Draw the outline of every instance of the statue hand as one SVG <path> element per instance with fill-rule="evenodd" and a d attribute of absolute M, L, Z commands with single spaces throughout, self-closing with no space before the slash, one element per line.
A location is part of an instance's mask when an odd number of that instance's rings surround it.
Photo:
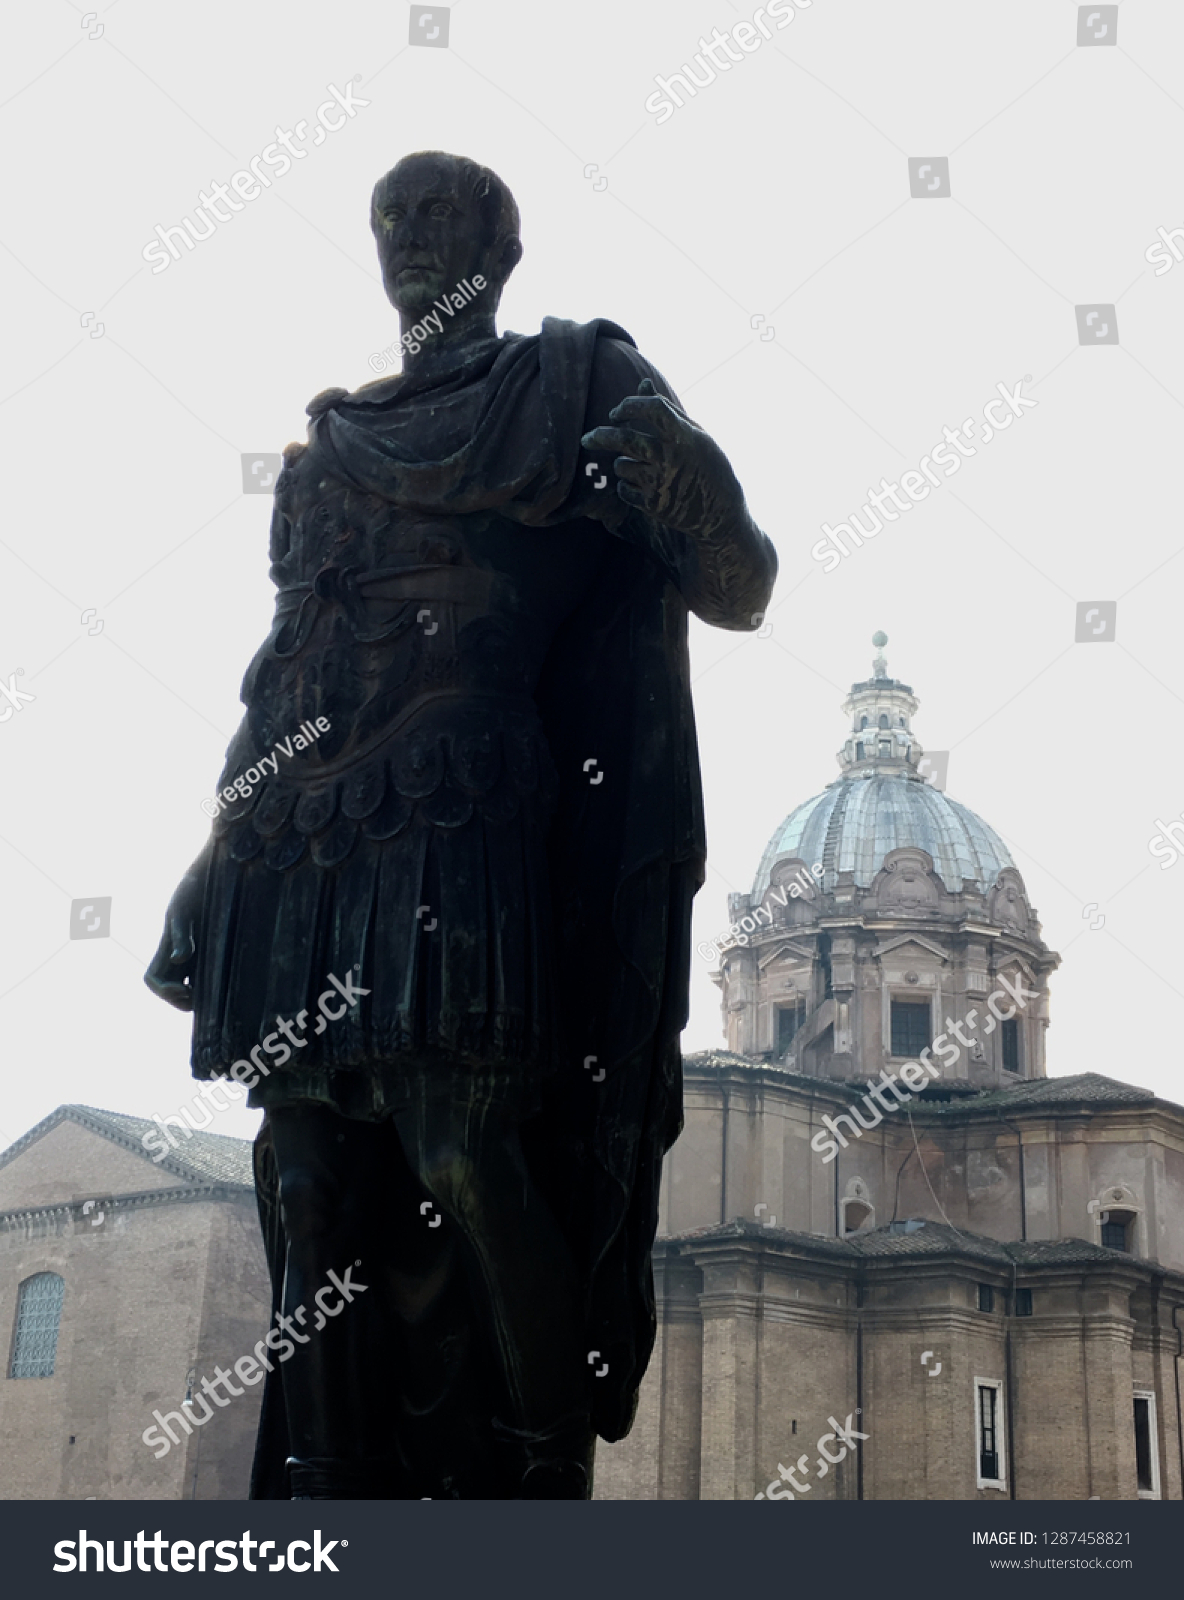
<path fill-rule="evenodd" d="M 657 521 L 691 536 L 709 536 L 719 531 L 721 524 L 745 513 L 742 490 L 726 457 L 714 440 L 655 392 L 651 379 L 642 379 L 637 394 L 625 398 L 610 413 L 610 423 L 593 429 L 581 437 L 585 449 L 620 452 L 614 461 L 618 495 L 626 504 L 639 508 Z"/>
<path fill-rule="evenodd" d="M 151 963 L 144 976 L 144 981 L 153 993 L 182 1011 L 191 1011 L 193 1007 L 193 994 L 190 986 L 196 959 L 196 934 L 204 885 L 199 877 L 186 876 L 167 907 L 164 933 Z"/>

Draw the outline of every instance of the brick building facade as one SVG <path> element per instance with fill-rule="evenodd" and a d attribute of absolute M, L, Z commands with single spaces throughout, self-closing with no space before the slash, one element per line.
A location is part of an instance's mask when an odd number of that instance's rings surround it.
<path fill-rule="evenodd" d="M 245 1499 L 259 1407 L 259 1388 L 236 1385 L 241 1393 L 206 1407 L 200 1382 L 250 1352 L 270 1321 L 270 1295 L 255 1204 L 249 1141 L 196 1132 L 164 1160 L 155 1163 L 140 1141 L 155 1123 L 82 1106 L 63 1106 L 0 1155 L 0 1325 L 8 1339 L 0 1399 L 0 1499 Z M 159 1410 L 176 1440 L 164 1454 L 142 1441 Z"/>

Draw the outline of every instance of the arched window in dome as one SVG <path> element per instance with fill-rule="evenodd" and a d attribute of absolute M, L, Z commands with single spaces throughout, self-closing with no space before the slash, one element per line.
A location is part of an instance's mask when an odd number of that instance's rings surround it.
<path fill-rule="evenodd" d="M 64 1281 L 57 1273 L 43 1272 L 29 1277 L 20 1286 L 9 1378 L 37 1378 L 52 1377 L 54 1373 L 60 1321 L 64 1295 Z"/>
<path fill-rule="evenodd" d="M 878 726 L 882 729 L 888 729 L 890 725 L 888 717 L 886 713 L 882 713 L 879 715 Z"/>
<path fill-rule="evenodd" d="M 903 716 L 898 716 L 898 726 L 902 728 L 906 726 L 905 719 Z"/>
<path fill-rule="evenodd" d="M 863 714 L 860 719 L 859 726 L 860 730 L 867 729 L 869 720 L 867 715 Z"/>

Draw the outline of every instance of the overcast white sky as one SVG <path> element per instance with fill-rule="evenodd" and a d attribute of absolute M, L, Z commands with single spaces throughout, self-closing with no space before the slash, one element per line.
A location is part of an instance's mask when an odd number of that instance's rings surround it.
<path fill-rule="evenodd" d="M 0 679 L 36 697 L 0 724 L 2 1143 L 68 1100 L 144 1115 L 187 1101 L 189 1020 L 153 999 L 141 983 L 171 890 L 209 828 L 201 810 L 239 717 L 240 676 L 270 622 L 266 497 L 241 493 L 241 456 L 304 437 L 304 404 L 318 390 L 372 378 L 366 359 L 398 336 L 367 231 L 374 180 L 409 150 L 444 147 L 492 165 L 515 190 L 526 254 L 503 299 L 502 326 L 533 333 L 545 314 L 620 321 L 728 452 L 782 561 L 769 638 L 737 637 L 693 624 L 692 647 L 711 854 L 695 939 L 726 926 L 728 889 L 748 886 L 767 839 L 788 811 L 834 778 L 848 685 L 868 674 L 875 629 L 889 633 L 888 664 L 922 699 L 914 727 L 925 746 L 951 750 L 948 792 L 983 815 L 1009 844 L 1063 967 L 1053 981 L 1049 1073 L 1105 1072 L 1181 1102 L 1181 862 L 1165 871 L 1147 850 L 1156 820 L 1184 812 L 1179 654 L 1184 261 L 1158 276 L 1144 256 L 1158 229 L 1184 225 L 1184 7 L 1175 0 L 1132 0 L 1118 8 L 1117 44 L 1077 45 L 1079 7 L 1066 1 L 816 0 L 659 126 L 644 101 L 709 37 L 755 15 L 724 0 L 603 0 L 596 8 L 467 0 L 450 7 L 448 47 L 410 47 L 407 5 L 209 0 L 200 8 L 121 0 L 96 13 L 58 0 L 9 7 L 0 82 L 6 189 L 0 236 L 7 356 L 0 384 L 9 510 L 0 529 Z M 810 558 L 823 521 L 836 522 L 1025 374 L 1038 405 L 834 573 Z M 158 224 L 176 224 L 198 201 L 354 77 L 366 106 L 193 251 L 155 276 L 140 254 Z M 688 1050 L 721 1042 L 717 992 L 695 957 Z M 1114 643 L 1074 643 L 1077 602 L 1118 601 Z M 71 901 L 111 896 L 111 937 L 70 940 Z M 909 158 L 949 158 L 949 198 L 910 199 Z M 1077 305 L 1115 305 L 1119 342 L 1078 345 Z M 230 1111 L 219 1128 L 249 1135 L 254 1116 Z"/>

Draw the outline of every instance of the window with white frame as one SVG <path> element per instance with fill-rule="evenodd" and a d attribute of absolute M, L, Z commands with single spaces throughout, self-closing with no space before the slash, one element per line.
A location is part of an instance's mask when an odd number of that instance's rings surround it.
<path fill-rule="evenodd" d="M 1006 1489 L 1006 1472 L 1004 1436 L 1004 1398 L 1002 1381 L 975 1377 L 975 1412 L 977 1471 L 977 1487 L 982 1488 Z"/>
<path fill-rule="evenodd" d="M 64 1281 L 57 1273 L 42 1272 L 27 1279 L 20 1285 L 9 1378 L 45 1378 L 54 1375 L 60 1321 L 64 1295 Z"/>
<path fill-rule="evenodd" d="M 1134 1394 L 1134 1420 L 1137 1490 L 1139 1498 L 1160 1499 L 1156 1402 L 1154 1391 L 1136 1390 Z"/>

